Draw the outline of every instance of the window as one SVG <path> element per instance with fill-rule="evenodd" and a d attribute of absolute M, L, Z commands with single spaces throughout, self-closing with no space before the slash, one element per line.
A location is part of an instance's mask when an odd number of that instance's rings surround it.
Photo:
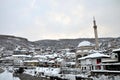
<path fill-rule="evenodd" d="M 97 63 L 96 61 L 97 64 L 101 63 L 101 59 L 97 59 Z"/>

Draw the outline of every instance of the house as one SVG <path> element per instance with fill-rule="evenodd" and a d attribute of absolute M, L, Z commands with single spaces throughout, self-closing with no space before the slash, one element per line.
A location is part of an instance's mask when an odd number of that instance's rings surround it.
<path fill-rule="evenodd" d="M 33 58 L 32 57 L 31 55 L 22 55 L 18 54 L 20 55 L 12 55 L 13 59 L 14 59 L 13 64 L 14 62 L 14 66 L 20 66 L 24 65 L 23 61 L 29 59 Z"/>
<path fill-rule="evenodd" d="M 45 66 L 43 67 L 47 66 L 47 61 L 48 63 L 47 57 L 44 55 L 35 55 L 34 54 L 33 59 L 37 59 L 39 62 L 39 66 L 43 66 L 41 67 Z"/>
<path fill-rule="evenodd" d="M 74 52 L 66 52 L 65 56 L 66 66 L 69 67 L 75 67 L 76 63 L 75 61 L 76 55 Z"/>
<path fill-rule="evenodd" d="M 111 57 L 102 61 L 102 65 L 104 66 L 104 70 L 109 70 L 120 71 L 120 48 L 118 49 L 113 49 L 112 54 L 111 52 Z"/>
<path fill-rule="evenodd" d="M 81 69 L 84 71 L 97 70 L 103 69 L 104 68 L 98 65 L 101 64 L 102 60 L 103 59 L 108 58 L 111 56 L 100 53 L 94 53 L 87 56 L 83 57 L 82 57 L 78 59 L 80 63 L 79 64 L 81 65 Z"/>
<path fill-rule="evenodd" d="M 91 71 L 91 75 L 96 76 L 101 76 L 101 75 L 105 76 L 109 78 L 112 76 L 112 80 L 119 80 L 120 78 L 120 48 L 118 49 L 113 49 L 111 55 L 111 57 L 106 59 L 103 59 L 101 64 L 99 65 L 95 65 L 98 66 L 99 66 L 103 68 L 104 69 L 98 70 L 93 70 Z M 117 78 L 119 79 L 116 79 Z"/>
<path fill-rule="evenodd" d="M 33 60 L 25 60 L 24 62 L 24 66 L 39 66 L 39 61 L 37 60 L 31 59 Z"/>
<path fill-rule="evenodd" d="M 13 60 L 12 56 L 8 56 L 10 57 L 4 57 L 0 59 L 0 64 L 3 65 L 8 66 L 12 66 L 13 64 Z"/>

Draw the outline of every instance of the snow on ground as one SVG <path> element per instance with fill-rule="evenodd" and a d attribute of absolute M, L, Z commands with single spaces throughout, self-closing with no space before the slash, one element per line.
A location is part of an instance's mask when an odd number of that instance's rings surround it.
<path fill-rule="evenodd" d="M 42 67 L 38 67 L 37 66 L 36 71 L 41 72 L 42 72 L 46 75 L 50 75 L 48 76 L 52 75 L 57 74 L 60 72 L 60 68 L 46 68 Z"/>
<path fill-rule="evenodd" d="M 34 76 L 35 74 L 35 69 L 26 69 L 24 73 Z"/>
<path fill-rule="evenodd" d="M 57 74 L 60 72 L 60 68 L 48 68 L 42 67 L 38 67 L 35 69 L 26 69 L 24 73 L 29 74 L 33 76 L 35 76 L 37 72 L 38 73 L 44 73 L 44 75 L 48 75 L 49 76 Z M 36 72 L 36 73 L 35 74 L 35 72 Z"/>
<path fill-rule="evenodd" d="M 120 80 L 120 76 L 116 75 L 115 76 L 113 75 L 106 76 L 104 75 L 99 75 L 91 78 L 93 78 L 93 80 Z"/>
<path fill-rule="evenodd" d="M 75 80 L 75 76 L 87 77 L 87 75 L 83 74 L 77 74 L 79 75 L 71 74 L 59 74 L 60 70 L 60 68 L 50 68 L 46 67 L 48 68 L 42 67 L 36 67 L 38 68 L 30 69 L 26 69 L 24 73 L 29 74 L 33 76 L 35 76 L 35 72 L 42 72 L 46 74 L 44 75 L 51 76 L 59 76 L 59 77 L 71 80 Z M 109 76 L 103 75 L 98 75 L 96 76 L 90 77 L 94 79 L 92 80 L 120 80 L 120 76 L 118 75 L 107 75 Z M 10 73 L 6 68 L 4 72 L 0 74 L 0 80 L 21 80 L 17 77 L 13 77 L 13 75 L 14 74 Z"/>
<path fill-rule="evenodd" d="M 75 77 L 75 75 L 71 74 L 67 74 L 66 77 L 67 79 L 72 80 L 76 80 Z"/>
<path fill-rule="evenodd" d="M 0 80 L 21 80 L 17 77 L 13 77 L 13 74 L 9 72 L 6 70 L 4 72 L 0 74 Z"/>

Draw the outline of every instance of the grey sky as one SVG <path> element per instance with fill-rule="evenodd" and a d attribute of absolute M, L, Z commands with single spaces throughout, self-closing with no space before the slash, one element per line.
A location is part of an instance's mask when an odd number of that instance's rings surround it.
<path fill-rule="evenodd" d="M 120 0 L 0 0 L 0 34 L 13 35 L 23 37 L 29 38 L 27 39 L 31 40 L 50 39 L 72 38 L 76 38 L 85 37 L 85 38 L 90 37 L 88 38 L 94 37 L 93 26 L 92 22 L 93 20 L 93 16 L 95 16 L 97 22 L 99 37 L 119 37 L 120 35 L 119 29 L 120 23 Z"/>

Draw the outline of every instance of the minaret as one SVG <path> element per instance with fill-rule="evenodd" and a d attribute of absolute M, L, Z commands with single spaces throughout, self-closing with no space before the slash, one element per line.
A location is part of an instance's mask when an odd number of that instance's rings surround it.
<path fill-rule="evenodd" d="M 95 37 L 95 42 L 96 44 L 95 49 L 98 50 L 99 48 L 98 38 L 97 27 L 96 22 L 94 16 L 93 18 L 93 24 L 95 25 L 93 25 Z"/>

